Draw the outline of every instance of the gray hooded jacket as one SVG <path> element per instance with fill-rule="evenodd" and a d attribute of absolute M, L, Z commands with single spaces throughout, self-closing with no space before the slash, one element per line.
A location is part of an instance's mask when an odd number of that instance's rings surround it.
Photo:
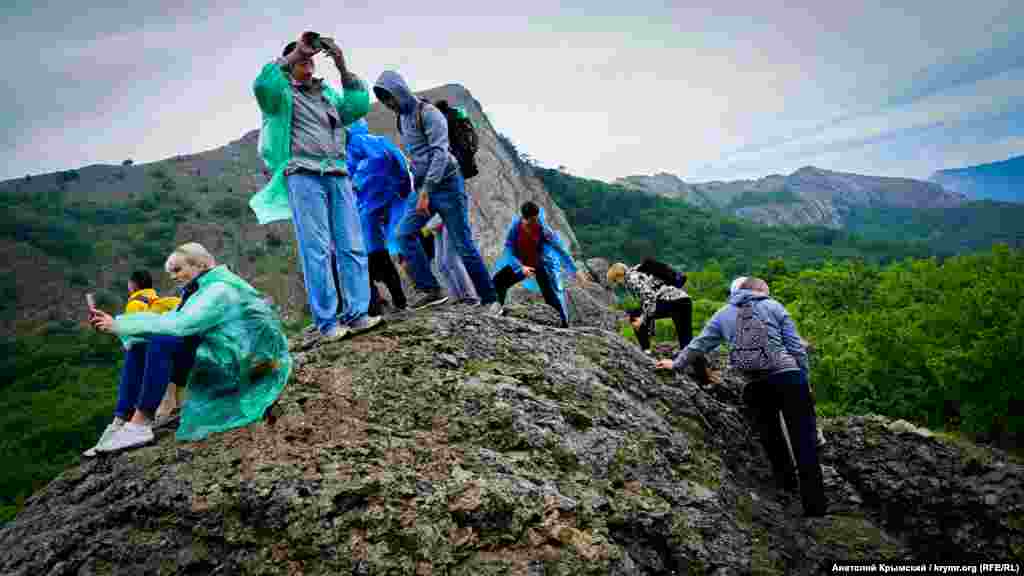
<path fill-rule="evenodd" d="M 401 144 L 409 156 L 416 190 L 425 189 L 429 195 L 440 182 L 455 173 L 458 165 L 456 160 L 449 150 L 449 145 L 447 121 L 442 113 L 431 104 L 425 103 L 422 110 L 422 129 L 418 126 L 417 117 L 418 98 L 411 91 L 402 77 L 395 71 L 385 71 L 380 76 L 374 86 L 374 91 L 380 98 L 380 92 L 384 91 L 392 95 L 398 102 L 400 119 L 399 120 Z"/>
<path fill-rule="evenodd" d="M 691 341 L 689 345 L 678 353 L 674 359 L 674 368 L 681 369 L 696 355 L 710 353 L 726 340 L 731 345 L 735 343 L 738 307 L 749 301 L 753 301 L 754 312 L 767 325 L 769 342 L 778 349 L 785 349 L 796 361 L 801 370 L 807 370 L 808 366 L 806 350 L 798 333 L 794 322 L 784 307 L 777 301 L 762 293 L 744 289 L 739 289 L 730 296 L 727 304 L 717 311 L 707 323 L 699 336 Z"/>

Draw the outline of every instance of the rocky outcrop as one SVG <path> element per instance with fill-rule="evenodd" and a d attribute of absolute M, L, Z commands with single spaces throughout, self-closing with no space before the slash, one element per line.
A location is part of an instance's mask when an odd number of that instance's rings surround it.
<path fill-rule="evenodd" d="M 479 102 L 462 85 L 450 84 L 418 93 L 420 97 L 433 102 L 444 98 L 451 104 L 464 106 L 476 126 L 479 137 L 479 151 L 475 157 L 481 174 L 467 181 L 467 192 L 470 198 L 470 217 L 476 231 L 483 256 L 491 265 L 500 256 L 508 227 L 522 203 L 532 200 L 545 209 L 547 222 L 561 234 L 567 245 L 575 251 L 579 248 L 574 234 L 563 212 L 550 197 L 540 180 L 536 178 L 515 152 L 502 142 Z M 389 137 L 395 144 L 399 142 L 394 114 L 377 103 L 367 117 L 371 132 Z"/>
<path fill-rule="evenodd" d="M 462 305 L 394 316 L 383 328 L 357 338 L 321 346 L 309 340 L 295 342 L 296 374 L 265 421 L 194 443 L 175 443 L 167 431 L 151 447 L 81 462 L 34 495 L 16 519 L 0 530 L 0 573 L 7 574 L 580 574 L 820 574 L 836 563 L 976 558 L 983 548 L 987 562 L 1021 557 L 1024 543 L 1020 466 L 998 452 L 977 448 L 967 450 L 939 439 L 920 436 L 878 418 L 844 418 L 824 422 L 829 443 L 823 451 L 830 516 L 803 520 L 799 503 L 773 492 L 765 459 L 746 425 L 740 383 L 728 369 L 719 372 L 719 384 L 704 390 L 687 377 L 653 372 L 651 359 L 613 333 L 595 328 L 558 329 L 514 317 L 494 318 Z M 541 304 L 521 303 L 523 318 L 546 315 Z"/>
<path fill-rule="evenodd" d="M 787 176 L 772 175 L 756 180 L 719 181 L 689 184 L 673 175 L 663 173 L 650 176 L 632 176 L 616 180 L 617 184 L 646 193 L 681 199 L 698 207 L 728 211 L 738 216 L 769 225 L 820 225 L 840 229 L 850 209 L 856 207 L 944 208 L 956 206 L 966 200 L 963 194 L 949 191 L 935 183 L 904 178 L 876 177 L 805 167 Z"/>

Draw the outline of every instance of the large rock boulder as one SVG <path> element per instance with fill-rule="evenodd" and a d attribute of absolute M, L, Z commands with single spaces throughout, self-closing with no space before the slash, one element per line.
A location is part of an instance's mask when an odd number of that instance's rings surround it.
<path fill-rule="evenodd" d="M 149 448 L 82 461 L 32 497 L 18 517 L 0 530 L 0 573 L 13 575 L 134 574 L 616 574 L 820 574 L 834 563 L 928 561 L 986 550 L 986 561 L 1010 558 L 1021 551 L 1021 468 L 1000 453 L 976 448 L 986 461 L 975 465 L 959 447 L 889 428 L 881 419 L 842 419 L 825 423 L 830 442 L 823 452 L 831 516 L 803 520 L 799 503 L 774 493 L 765 459 L 744 421 L 739 382 L 725 369 L 718 386 L 704 390 L 686 376 L 654 373 L 650 358 L 614 334 L 597 328 L 551 329 L 528 320 L 489 317 L 466 305 L 396 315 L 384 327 L 356 338 L 325 345 L 297 339 L 295 375 L 265 421 L 194 443 L 177 443 L 167 431 Z M 542 304 L 524 303 L 527 317 Z"/>

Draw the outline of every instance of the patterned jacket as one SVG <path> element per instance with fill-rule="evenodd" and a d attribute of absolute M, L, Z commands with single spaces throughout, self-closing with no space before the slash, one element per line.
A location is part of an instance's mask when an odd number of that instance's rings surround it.
<path fill-rule="evenodd" d="M 625 288 L 640 301 L 642 314 L 639 318 L 640 322 L 644 324 L 650 335 L 654 336 L 655 328 L 654 316 L 658 301 L 674 301 L 690 297 L 686 291 L 680 288 L 666 284 L 662 280 L 638 270 L 639 265 L 628 269 L 625 276 Z"/>

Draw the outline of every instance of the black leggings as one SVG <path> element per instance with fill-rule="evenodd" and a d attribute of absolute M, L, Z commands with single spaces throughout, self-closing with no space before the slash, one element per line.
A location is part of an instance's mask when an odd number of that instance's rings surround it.
<path fill-rule="evenodd" d="M 370 286 L 370 304 L 368 312 L 371 316 L 380 315 L 381 297 L 375 283 L 382 282 L 387 287 L 396 308 L 404 309 L 407 304 L 400 277 L 389 254 L 386 250 L 374 251 L 368 255 Z"/>
<path fill-rule="evenodd" d="M 546 303 L 555 308 L 558 312 L 562 327 L 568 327 L 568 315 L 552 285 L 542 265 L 535 268 L 535 277 Z M 515 272 L 511 267 L 507 266 L 497 272 L 492 279 L 495 287 L 498 302 L 504 304 L 509 289 L 516 284 L 527 278 L 522 272 Z"/>
<path fill-rule="evenodd" d="M 680 350 L 686 347 L 693 338 L 692 315 L 692 301 L 688 297 L 676 300 L 657 302 L 654 317 L 645 319 L 645 323 L 635 331 L 641 349 L 646 350 L 650 349 L 650 329 L 654 324 L 655 320 L 661 318 L 672 318 L 677 334 Z"/>
<path fill-rule="evenodd" d="M 745 393 L 755 413 L 755 424 L 770 461 L 777 486 L 781 489 L 795 489 L 797 474 L 805 513 L 811 515 L 823 515 L 826 507 L 822 474 L 818 459 L 816 418 L 806 378 L 800 371 L 786 371 L 749 384 Z M 780 411 L 785 419 L 787 430 L 798 468 L 795 475 L 779 419 Z"/>

